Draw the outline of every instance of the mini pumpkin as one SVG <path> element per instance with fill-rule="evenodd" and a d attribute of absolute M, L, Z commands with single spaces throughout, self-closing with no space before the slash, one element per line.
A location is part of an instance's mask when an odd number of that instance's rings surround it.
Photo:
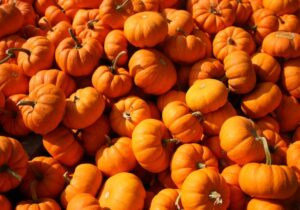
<path fill-rule="evenodd" d="M 162 210 L 178 210 L 178 206 L 176 206 L 176 201 L 179 194 L 179 190 L 177 189 L 165 188 L 160 191 L 153 197 L 149 210 L 161 209 Z"/>
<path fill-rule="evenodd" d="M 297 98 L 300 98 L 300 81 L 299 77 L 300 73 L 300 61 L 299 63 L 298 59 L 292 59 L 285 62 L 284 61 L 283 69 L 281 77 L 283 86 L 288 92 L 291 95 Z"/>
<path fill-rule="evenodd" d="M 76 195 L 70 200 L 70 201 L 67 206 L 66 210 L 87 210 L 91 209 L 96 210 L 101 210 L 98 200 L 93 196 L 91 194 L 85 193 L 80 193 Z"/>

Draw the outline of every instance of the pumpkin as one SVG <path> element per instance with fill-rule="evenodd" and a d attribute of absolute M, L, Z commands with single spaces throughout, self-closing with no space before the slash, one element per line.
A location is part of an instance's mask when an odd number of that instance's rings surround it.
<path fill-rule="evenodd" d="M 142 167 L 151 172 L 156 173 L 160 172 L 168 168 L 170 160 L 170 147 L 169 145 L 172 140 L 167 140 L 169 136 L 168 137 L 168 132 L 166 127 L 161 121 L 153 119 L 145 119 L 138 124 L 134 129 L 132 135 L 132 148 L 135 156 L 138 162 Z"/>
<path fill-rule="evenodd" d="M 7 192 L 17 187 L 21 182 L 27 171 L 28 167 L 27 160 L 28 162 L 28 156 L 21 143 L 15 139 L 10 137 L 0 136 L 0 149 L 1 153 L 0 172 L 1 183 L 0 181 L 0 192 Z"/>
<path fill-rule="evenodd" d="M 102 184 L 102 182 L 103 176 L 101 172 L 95 165 L 88 163 L 82 163 L 78 165 L 77 165 L 73 174 L 71 178 L 67 176 L 69 175 L 65 174 L 65 178 L 69 183 L 65 188 L 61 194 L 60 197 L 61 204 L 62 204 L 64 208 L 65 208 L 73 197 L 80 193 L 87 193 L 93 196 L 95 196 Z"/>
<path fill-rule="evenodd" d="M 1 38 L 0 43 L 0 63 L 3 63 L 2 59 L 5 59 L 4 63 L 5 62 L 10 63 L 15 63 L 15 65 L 17 61 L 16 57 L 18 56 L 12 57 L 10 57 L 7 61 L 5 58 L 7 57 L 6 50 L 8 50 L 10 48 L 19 48 L 23 45 L 26 40 L 21 37 L 22 36 L 15 35 L 11 35 L 3 38 Z"/>
<path fill-rule="evenodd" d="M 0 204 L 3 209 L 4 210 L 12 210 L 12 205 L 10 201 L 3 195 L 0 194 Z"/>
<path fill-rule="evenodd" d="M 42 156 L 37 156 L 28 162 L 28 171 L 22 182 L 20 186 L 20 190 L 27 198 L 31 198 L 32 194 L 31 193 L 31 188 L 33 184 L 34 186 L 35 193 L 37 197 L 46 198 L 56 198 L 62 191 L 64 187 L 64 180 L 63 175 L 65 171 L 64 167 L 58 162 L 54 159 L 50 157 Z"/>
<path fill-rule="evenodd" d="M 55 25 L 62 21 L 65 21 L 71 23 L 71 19 L 65 14 L 65 10 L 59 6 L 57 5 L 49 5 L 45 11 L 45 16 L 47 20 L 48 20 L 51 25 Z"/>
<path fill-rule="evenodd" d="M 273 200 L 269 199 L 263 199 L 253 198 L 248 202 L 247 206 L 247 210 L 255 210 L 259 209 L 272 210 L 285 210 L 286 208 L 280 202 L 280 201 Z"/>
<path fill-rule="evenodd" d="M 106 97 L 113 98 L 121 97 L 128 94 L 132 88 L 133 84 L 132 78 L 129 73 L 126 69 L 117 67 L 117 63 L 119 59 L 120 58 L 124 55 L 127 54 L 126 51 L 121 51 L 117 56 L 113 62 L 111 66 L 107 66 L 103 65 L 99 66 L 94 72 L 92 76 L 92 83 L 96 90 L 101 93 L 105 95 Z"/>
<path fill-rule="evenodd" d="M 197 1 L 197 3 L 193 4 L 191 9 L 191 13 L 196 24 L 200 29 L 211 34 L 215 34 L 224 29 L 230 26 L 234 23 L 236 15 L 234 8 L 232 6 L 229 1 L 213 0 L 204 0 L 200 1 Z"/>
<path fill-rule="evenodd" d="M 300 181 L 300 164 L 299 157 L 300 143 L 299 141 L 293 142 L 295 143 L 290 144 L 286 152 L 286 162 L 288 166 L 292 168 L 295 172 L 297 176 L 298 182 Z"/>
<path fill-rule="evenodd" d="M 184 209 L 195 209 L 199 208 L 208 209 L 216 209 L 225 210 L 229 206 L 230 196 L 229 198 L 230 193 L 229 188 L 225 180 L 216 170 L 208 168 L 199 169 L 190 173 L 184 181 L 181 188 L 181 199 L 182 205 Z"/>
<path fill-rule="evenodd" d="M 174 182 L 171 177 L 171 173 L 170 168 L 167 169 L 159 173 L 158 174 L 157 178 L 158 178 L 159 183 L 163 185 L 164 188 L 169 188 L 176 189 L 177 187 L 175 183 Z"/>
<path fill-rule="evenodd" d="M 5 63 L 0 65 L 1 70 L 0 73 L 0 89 L 3 94 L 8 97 L 9 96 L 16 94 L 26 94 L 28 91 L 28 78 L 23 74 L 22 69 L 15 64 L 14 64 Z"/>
<path fill-rule="evenodd" d="M 50 68 L 54 59 L 54 53 L 55 49 L 54 46 L 50 40 L 43 36 L 35 36 L 31 38 L 30 38 L 23 44 L 21 49 L 15 49 L 20 51 L 18 55 L 17 62 L 20 67 L 27 76 L 32 76 L 41 70 Z"/>
<path fill-rule="evenodd" d="M 185 10 L 180 10 L 168 8 L 167 8 L 162 11 L 162 14 L 167 21 L 168 25 L 168 35 L 171 36 L 177 35 L 178 33 L 182 33 L 187 35 L 191 33 L 194 27 L 192 15 L 187 11 Z"/>
<path fill-rule="evenodd" d="M 264 7 L 273 11 L 276 12 L 277 15 L 290 14 L 294 13 L 298 8 L 298 1 L 296 0 L 276 0 L 278 1 L 270 0 L 263 0 L 263 5 Z"/>
<path fill-rule="evenodd" d="M 213 53 L 216 58 L 223 61 L 228 54 L 238 50 L 244 51 L 250 55 L 254 53 L 256 46 L 254 41 L 250 34 L 242 28 L 233 26 L 230 26 L 218 32 L 213 40 Z"/>
<path fill-rule="evenodd" d="M 214 58 L 205 58 L 194 63 L 191 68 L 189 74 L 189 84 L 190 86 L 193 85 L 196 80 L 200 80 L 209 78 L 216 79 L 221 78 L 223 77 L 225 73 L 223 64 L 218 60 Z"/>
<path fill-rule="evenodd" d="M 99 16 L 99 11 L 98 9 L 94 9 L 88 10 L 80 9 L 76 14 L 73 20 L 72 25 L 78 38 L 82 40 L 89 37 L 97 39 L 103 46 L 103 44 L 106 36 L 110 30 L 110 28 L 104 24 L 103 23 L 100 19 Z"/>
<path fill-rule="evenodd" d="M 84 151 L 82 147 L 75 139 L 71 130 L 68 129 L 63 126 L 58 126 L 57 128 L 43 136 L 42 142 L 44 147 L 51 156 L 56 160 L 62 164 L 69 167 L 74 166 L 80 161 L 83 155 Z"/>
<path fill-rule="evenodd" d="M 261 161 L 264 159 L 265 155 L 263 148 L 262 140 L 264 139 L 254 123 L 254 122 L 249 119 L 242 116 L 233 116 L 225 121 L 222 126 L 219 135 L 221 148 L 226 152 L 229 159 L 240 165 L 243 165 L 247 163 L 257 161 Z M 240 149 L 242 144 L 242 149 Z"/>
<path fill-rule="evenodd" d="M 149 210 L 161 209 L 162 210 L 178 210 L 178 208 L 176 205 L 176 200 L 179 194 L 178 190 L 177 189 L 165 188 L 157 193 L 153 198 L 151 202 L 151 204 Z"/>
<path fill-rule="evenodd" d="M 37 36 L 45 36 L 46 32 L 39 28 L 34 25 L 28 25 L 24 26 L 19 30 L 17 34 L 23 38 L 27 40 L 27 39 Z"/>
<path fill-rule="evenodd" d="M 91 209 L 96 210 L 101 210 L 100 206 L 97 199 L 93 196 L 87 193 L 80 193 L 76 195 L 70 200 L 70 201 L 67 206 L 66 210 L 87 210 Z"/>
<path fill-rule="evenodd" d="M 149 107 L 151 115 L 151 118 L 159 120 L 161 120 L 161 113 L 155 103 L 151 101 L 147 101 L 147 103 Z"/>
<path fill-rule="evenodd" d="M 63 91 L 66 97 L 70 96 L 76 89 L 76 85 L 74 80 L 67 74 L 57 69 L 49 69 L 47 70 L 42 70 L 37 73 L 30 78 L 29 85 L 29 92 L 31 92 L 38 86 L 42 84 L 53 84 L 59 88 Z"/>
<path fill-rule="evenodd" d="M 167 37 L 163 44 L 163 49 L 165 54 L 173 61 L 177 63 L 191 64 L 201 59 L 212 56 L 211 55 L 212 50 L 210 38 L 203 32 L 195 28 L 189 35 L 179 31 L 177 35 Z"/>
<path fill-rule="evenodd" d="M 254 12 L 259 9 L 263 8 L 263 0 L 250 0 L 251 5 L 253 12 Z"/>
<path fill-rule="evenodd" d="M 231 4 L 236 15 L 235 21 L 234 24 L 237 25 L 241 25 L 245 24 L 251 15 L 252 13 L 252 9 L 251 5 L 250 0 L 230 0 L 230 4 Z"/>
<path fill-rule="evenodd" d="M 56 1 L 54 0 L 36 0 L 35 2 L 34 0 L 34 5 L 33 5 L 36 12 L 40 15 L 44 15 L 46 10 L 48 7 L 56 4 Z"/>
<path fill-rule="evenodd" d="M 130 75 L 134 78 L 134 82 L 136 86 L 142 89 L 145 93 L 149 94 L 160 95 L 170 90 L 175 83 L 177 78 L 176 71 L 174 64 L 162 53 L 157 50 L 153 49 L 140 49 L 135 52 L 131 57 L 128 64 Z"/>
<path fill-rule="evenodd" d="M 45 84 L 38 86 L 31 92 L 30 92 L 29 96 L 21 100 L 16 105 L 21 106 L 21 110 L 24 122 L 27 127 L 36 133 L 40 134 L 44 134 L 48 133 L 56 128 L 63 118 L 65 110 L 66 104 L 65 100 L 65 96 L 61 89 L 52 84 Z"/>
<path fill-rule="evenodd" d="M 220 139 L 218 135 L 216 136 L 208 137 L 203 140 L 203 145 L 209 148 L 214 155 L 215 155 L 217 159 L 222 159 L 226 158 L 226 152 L 221 148 L 220 143 Z"/>
<path fill-rule="evenodd" d="M 50 28 L 47 33 L 46 36 L 53 44 L 55 47 L 56 48 L 60 42 L 69 36 L 68 30 L 71 26 L 71 24 L 69 22 L 65 21 L 61 21 L 55 25 L 51 27 Z"/>
<path fill-rule="evenodd" d="M 256 53 L 251 57 L 251 61 L 252 63 L 257 76 L 257 80 L 263 82 L 271 82 L 275 83 L 279 80 L 281 71 L 281 67 L 277 60 L 275 58 L 268 54 L 264 53 Z"/>
<path fill-rule="evenodd" d="M 245 52 L 243 51 L 235 51 L 230 53 L 225 57 L 224 62 L 225 75 L 228 80 L 228 82 L 229 90 L 235 93 L 240 94 L 244 94 L 248 93 L 253 90 L 256 84 L 256 76 L 251 60 L 250 56 Z"/>
<path fill-rule="evenodd" d="M 61 210 L 61 208 L 57 202 L 53 199 L 49 198 L 40 198 L 42 199 L 33 198 L 33 200 L 23 201 L 20 202 L 16 204 L 15 210 L 30 210 L 33 208 L 37 210 L 43 210 L 49 208 L 52 210 Z"/>
<path fill-rule="evenodd" d="M 299 59 L 294 59 L 284 62 L 283 69 L 281 77 L 282 84 L 284 88 L 288 91 L 289 94 L 297 98 L 300 98 L 300 81 L 299 77 L 300 73 L 300 62 L 297 60 Z"/>
<path fill-rule="evenodd" d="M 73 20 L 75 15 L 76 15 L 77 11 L 81 8 L 85 9 L 84 5 L 85 3 L 89 4 L 90 3 L 98 3 L 98 0 L 94 1 L 88 1 L 74 0 L 68 1 L 58 0 L 54 0 L 57 1 L 55 5 L 56 6 L 60 9 L 62 10 L 66 17 L 67 17 L 71 20 Z M 80 6 L 79 4 L 84 4 Z M 97 7 L 96 5 L 95 9 Z"/>
<path fill-rule="evenodd" d="M 160 13 L 152 11 L 147 11 L 143 12 L 140 12 L 132 15 L 125 20 L 124 27 L 124 34 L 127 39 L 133 46 L 141 48 L 149 47 L 153 47 L 160 43 L 164 41 L 168 33 L 168 26 L 167 22 Z"/>
<path fill-rule="evenodd" d="M 113 104 L 112 109 L 109 116 L 111 128 L 114 131 L 121 136 L 126 136 L 131 137 L 134 129 L 139 123 L 145 119 L 151 118 L 151 114 L 150 109 L 146 102 L 142 99 L 136 96 L 129 96 L 125 97 L 120 99 L 120 100 Z"/>
<path fill-rule="evenodd" d="M 186 93 L 186 103 L 191 110 L 194 111 L 199 111 L 203 114 L 205 114 L 216 110 L 223 106 L 227 101 L 228 91 L 225 85 L 221 82 L 215 79 L 204 79 L 202 80 L 196 81 L 188 90 Z"/>
<path fill-rule="evenodd" d="M 128 54 L 122 54 L 122 55 L 117 61 L 116 58 L 119 54 L 120 53 L 124 51 L 127 51 L 128 43 L 123 31 L 121 30 L 111 30 L 106 36 L 104 42 L 104 51 L 107 58 L 112 61 L 116 62 L 117 65 L 123 65 L 127 62 L 128 58 Z"/>
<path fill-rule="evenodd" d="M 107 136 L 107 143 L 101 146 L 99 150 L 97 152 L 95 157 L 95 161 L 97 166 L 101 171 L 104 175 L 111 176 L 112 176 L 118 173 L 124 172 L 128 172 L 135 168 L 137 164 L 137 162 L 133 153 L 132 147 L 131 144 L 131 139 L 127 137 L 123 137 L 111 139 Z"/>
<path fill-rule="evenodd" d="M 183 144 L 178 147 L 174 153 L 171 160 L 170 167 L 171 173 L 171 177 L 174 182 L 178 188 L 181 188 L 183 183 L 189 174 L 199 169 L 208 168 L 218 171 L 218 163 L 217 159 L 208 147 L 200 145 L 195 143 L 189 144 Z"/>
<path fill-rule="evenodd" d="M 83 147 L 88 155 L 95 155 L 95 154 L 100 147 L 105 144 L 106 138 L 106 137 L 109 133 L 110 129 L 109 120 L 107 116 L 103 115 L 95 121 L 93 124 L 85 128 L 77 130 L 78 135 L 80 143 Z"/>
<path fill-rule="evenodd" d="M 144 204 L 144 200 L 146 196 L 146 192 L 140 179 L 135 175 L 131 173 L 126 172 L 122 172 L 108 178 L 104 184 L 100 193 L 99 199 L 100 207 L 103 209 L 110 209 L 129 210 L 127 209 L 134 210 L 139 210 L 143 209 Z"/>
<path fill-rule="evenodd" d="M 165 106 L 169 104 L 170 102 L 177 101 L 181 101 L 185 103 L 185 92 L 181 91 L 173 90 L 171 90 L 166 93 L 158 96 L 157 99 L 157 106 L 160 112 L 162 112 Z"/>
<path fill-rule="evenodd" d="M 24 20 L 23 22 L 23 26 L 30 25 L 35 25 L 36 19 L 36 14 L 33 7 L 32 8 L 32 3 L 28 2 L 20 1 L 15 1 L 15 6 L 19 9 L 22 14 Z M 13 2 L 14 1 L 10 2 L 13 3 Z"/>
<path fill-rule="evenodd" d="M 68 2 L 67 2 L 63 0 L 57 0 L 57 3 L 64 8 L 69 9 L 71 9 L 76 7 L 80 9 L 84 9 L 97 8 L 99 7 L 102 1 L 103 0 L 75 0 Z"/>
<path fill-rule="evenodd" d="M 275 57 L 290 58 L 295 58 L 300 56 L 300 34 L 291 32 L 280 31 L 276 31 L 271 33 L 266 36 L 262 43 L 262 51 L 270 55 Z M 274 43 L 279 43 L 275 45 L 274 44 Z"/>
<path fill-rule="evenodd" d="M 298 126 L 295 130 L 293 134 L 292 140 L 294 141 L 292 142 L 299 141 L 300 139 L 300 126 Z"/>
<path fill-rule="evenodd" d="M 280 31 L 284 31 L 298 33 L 300 32 L 300 21 L 298 17 L 296 15 L 292 14 L 285 14 L 287 15 L 278 16 L 279 26 L 278 30 Z"/>
<path fill-rule="evenodd" d="M 16 94 L 10 96 L 6 98 L 5 102 L 5 106 L 4 110 L 0 116 L 0 122 L 2 126 L 3 129 L 9 134 L 15 136 L 25 136 L 31 132 L 25 125 L 20 108 L 20 107 L 17 106 L 17 103 L 21 100 L 27 96 L 24 94 Z"/>
<path fill-rule="evenodd" d="M 176 8 L 176 5 L 177 7 L 180 1 L 178 0 L 159 0 L 159 2 L 160 10 L 164 9 L 168 8 L 166 9 L 172 8 Z"/>
<path fill-rule="evenodd" d="M 278 133 L 280 132 L 280 129 L 279 122 L 278 122 L 272 117 L 268 115 L 264 117 L 258 119 L 255 123 L 260 130 L 265 130 L 269 129 L 274 131 Z"/>
<path fill-rule="evenodd" d="M 177 80 L 176 84 L 179 89 L 183 91 L 187 90 L 189 86 L 189 73 L 191 69 L 190 70 L 190 66 L 186 65 L 181 65 L 177 70 Z"/>
<path fill-rule="evenodd" d="M 250 93 L 244 96 L 243 97 L 241 103 L 241 108 L 244 113 L 249 117 L 253 119 L 254 118 L 259 118 L 263 117 L 272 112 L 278 107 L 281 101 L 282 96 L 280 88 L 275 84 L 271 82 L 264 82 L 256 85 L 255 89 Z"/>
<path fill-rule="evenodd" d="M 24 20 L 24 19 L 21 12 L 16 6 L 15 4 L 11 3 L 7 4 L 1 4 L 0 7 L 0 17 L 1 15 L 0 24 L 1 31 L 0 34 L 0 38 L 12 34 L 16 32 L 22 27 Z"/>
<path fill-rule="evenodd" d="M 73 76 L 86 76 L 92 73 L 94 69 L 97 65 L 99 60 L 102 56 L 103 52 L 103 48 L 101 44 L 97 40 L 93 38 L 86 38 L 81 44 L 76 37 L 72 29 L 70 27 L 69 33 L 72 37 L 66 38 L 60 42 L 56 49 L 55 54 L 55 59 L 57 63 L 61 70 Z"/>

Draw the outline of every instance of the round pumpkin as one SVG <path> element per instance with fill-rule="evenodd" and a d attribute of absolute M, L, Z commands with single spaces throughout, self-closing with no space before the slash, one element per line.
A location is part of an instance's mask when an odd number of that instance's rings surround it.
<path fill-rule="evenodd" d="M 178 206 L 176 206 L 176 200 L 179 194 L 178 190 L 177 189 L 165 188 L 160 191 L 153 197 L 149 210 L 154 210 L 158 209 L 163 210 L 178 210 Z"/>
<path fill-rule="evenodd" d="M 71 199 L 66 208 L 66 210 L 101 210 L 98 200 L 93 196 L 87 193 L 80 193 L 76 195 Z"/>
<path fill-rule="evenodd" d="M 298 1 L 296 0 L 276 0 L 278 1 L 270 0 L 263 0 L 263 5 L 264 7 L 273 11 L 276 12 L 277 15 L 290 14 L 294 13 L 298 8 Z"/>
<path fill-rule="evenodd" d="M 298 33 L 300 32 L 300 21 L 298 17 L 296 15 L 292 14 L 285 14 L 287 15 L 278 16 L 279 26 L 278 30 L 283 31 Z"/>
<path fill-rule="evenodd" d="M 248 202 L 247 206 L 247 210 L 255 210 L 259 209 L 270 210 L 284 210 L 286 209 L 285 206 L 280 203 L 280 201 L 273 200 L 269 199 L 263 199 L 253 198 Z"/>
<path fill-rule="evenodd" d="M 286 161 L 288 166 L 292 168 L 295 172 L 297 176 L 299 182 L 300 180 L 300 163 L 299 159 L 300 143 L 299 141 L 293 142 L 295 143 L 290 144 L 286 152 Z"/>
<path fill-rule="evenodd" d="M 251 5 L 250 0 L 230 0 L 230 4 L 231 4 L 236 15 L 235 21 L 234 24 L 237 25 L 241 25 L 245 24 L 251 15 L 252 13 L 252 9 Z"/>
<path fill-rule="evenodd" d="M 0 43 L 0 63 L 3 63 L 3 59 L 8 63 L 17 63 L 17 57 L 15 56 L 9 58 L 5 58 L 7 57 L 6 50 L 8 50 L 10 48 L 21 48 L 23 44 L 27 41 L 20 36 L 16 35 L 12 34 L 14 35 L 10 35 L 3 38 L 1 38 Z M 16 52 L 16 56 L 18 53 L 19 52 Z"/>
<path fill-rule="evenodd" d="M 284 64 L 282 74 L 281 76 L 282 80 L 283 87 L 287 90 L 289 94 L 297 98 L 300 98 L 300 81 L 299 77 L 300 73 L 300 62 L 297 60 L 299 59 L 294 59 L 284 62 Z"/>
<path fill-rule="evenodd" d="M 62 40 L 63 40 L 68 37 L 69 37 L 68 29 L 72 26 L 71 25 L 69 22 L 65 21 L 61 21 L 55 25 L 51 27 L 50 28 L 46 35 L 47 39 L 48 39 L 52 42 L 55 47 L 56 48 Z"/>

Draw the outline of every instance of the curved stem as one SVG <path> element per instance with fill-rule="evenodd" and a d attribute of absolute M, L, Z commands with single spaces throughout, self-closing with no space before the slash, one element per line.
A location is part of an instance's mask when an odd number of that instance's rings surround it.
<path fill-rule="evenodd" d="M 129 120 L 131 120 L 131 116 L 129 111 L 124 111 L 122 115 L 124 119 Z"/>
<path fill-rule="evenodd" d="M 268 146 L 267 139 L 264 137 L 259 136 L 257 137 L 256 138 L 257 141 L 261 141 L 262 142 L 265 153 L 266 159 L 266 163 L 267 165 L 271 165 L 272 164 L 272 160 L 270 151 Z"/>
<path fill-rule="evenodd" d="M 92 20 L 89 20 L 87 24 L 88 28 L 89 29 L 93 30 L 94 28 L 94 23 L 99 21 L 96 19 Z"/>
<path fill-rule="evenodd" d="M 196 111 L 191 114 L 195 117 L 201 122 L 205 119 L 204 118 L 203 114 L 199 111 Z"/>
<path fill-rule="evenodd" d="M 68 31 L 71 37 L 75 43 L 75 47 L 76 49 L 81 48 L 82 48 L 82 46 L 79 41 L 75 35 L 75 34 L 72 28 L 69 28 Z"/>
<path fill-rule="evenodd" d="M 277 16 L 278 19 L 281 24 L 285 24 L 285 21 L 281 18 L 283 17 Z"/>
<path fill-rule="evenodd" d="M 115 72 L 117 67 L 117 63 L 122 56 L 128 53 L 126 51 L 122 51 L 119 53 L 118 54 L 114 60 L 113 59 L 112 66 L 111 65 L 110 69 L 113 74 Z"/>
<path fill-rule="evenodd" d="M 118 11 L 123 9 L 130 1 L 131 0 L 126 0 L 121 4 L 116 5 L 116 10 Z"/>
<path fill-rule="evenodd" d="M 31 55 L 31 51 L 27 49 L 23 48 L 10 48 L 6 50 L 6 52 L 7 56 L 1 60 L 0 59 L 0 64 L 4 63 L 10 59 L 11 58 L 12 58 L 16 57 L 15 53 L 16 51 L 20 51 L 25 53 L 29 56 Z"/>
<path fill-rule="evenodd" d="M 71 180 L 71 176 L 70 176 L 68 171 L 66 171 L 63 175 L 64 181 L 68 184 L 70 184 Z"/>
<path fill-rule="evenodd" d="M 216 191 L 214 191 L 209 194 L 209 198 L 213 201 L 214 201 L 214 205 L 215 205 L 219 206 L 223 204 L 223 200 L 222 199 L 221 194 Z"/>
<path fill-rule="evenodd" d="M 181 195 L 181 194 L 180 192 L 176 198 L 175 202 L 175 206 L 177 210 L 183 210 L 180 205 Z"/>
<path fill-rule="evenodd" d="M 36 105 L 36 101 L 23 100 L 19 101 L 16 105 L 17 106 L 21 106 L 28 105 L 34 107 Z"/>
<path fill-rule="evenodd" d="M 31 182 L 30 185 L 30 191 L 32 199 L 34 202 L 38 202 L 38 198 L 36 190 L 37 181 L 35 180 Z"/>
<path fill-rule="evenodd" d="M 9 165 L 4 165 L 0 167 L 0 172 L 6 172 L 13 176 L 15 178 L 20 182 L 22 181 L 22 177 L 8 166 Z"/>

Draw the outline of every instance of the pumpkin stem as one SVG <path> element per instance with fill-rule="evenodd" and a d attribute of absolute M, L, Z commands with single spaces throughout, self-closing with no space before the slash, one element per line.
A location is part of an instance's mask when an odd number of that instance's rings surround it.
<path fill-rule="evenodd" d="M 0 172 L 6 172 L 11 175 L 15 178 L 20 182 L 22 181 L 22 177 L 8 166 L 9 165 L 4 165 L 0 167 Z"/>
<path fill-rule="evenodd" d="M 31 55 L 31 51 L 27 49 L 23 48 L 10 48 L 6 50 L 6 52 L 7 56 L 1 60 L 0 59 L 0 64 L 4 63 L 10 59 L 11 58 L 12 58 L 16 57 L 15 52 L 16 51 L 20 51 L 25 53 L 29 56 Z"/>
<path fill-rule="evenodd" d="M 63 176 L 65 183 L 70 184 L 71 180 L 71 177 L 68 171 L 66 171 L 63 175 Z"/>
<path fill-rule="evenodd" d="M 221 14 L 219 10 L 218 10 L 213 6 L 211 6 L 210 9 L 210 13 L 214 14 L 215 15 L 220 15 Z"/>
<path fill-rule="evenodd" d="M 114 8 L 118 11 L 122 10 L 130 1 L 131 0 L 126 0 L 121 4 L 116 5 L 116 8 Z"/>
<path fill-rule="evenodd" d="M 206 168 L 206 164 L 204 163 L 198 162 L 196 165 L 197 169 L 201 169 Z"/>
<path fill-rule="evenodd" d="M 192 115 L 195 117 L 201 122 L 205 119 L 204 118 L 203 114 L 199 111 L 194 111 L 196 112 L 192 112 Z"/>
<path fill-rule="evenodd" d="M 164 145 L 168 144 L 169 143 L 179 144 L 181 142 L 177 139 L 172 139 L 174 138 L 170 139 L 163 139 L 162 141 Z"/>
<path fill-rule="evenodd" d="M 82 46 L 79 41 L 75 35 L 75 34 L 72 28 L 69 28 L 68 31 L 71 37 L 75 43 L 75 48 L 77 49 L 82 48 Z"/>
<path fill-rule="evenodd" d="M 87 24 L 88 29 L 89 29 L 93 30 L 94 28 L 94 23 L 99 21 L 96 19 L 92 20 L 89 20 Z"/>
<path fill-rule="evenodd" d="M 130 121 L 132 119 L 129 111 L 124 111 L 122 117 L 123 115 L 123 118 Z"/>
<path fill-rule="evenodd" d="M 230 37 L 228 37 L 227 42 L 227 44 L 231 45 L 235 45 L 235 41 Z"/>
<path fill-rule="evenodd" d="M 36 204 L 38 202 L 38 198 L 36 190 L 37 181 L 35 180 L 31 182 L 30 185 L 30 191 L 32 199 Z"/>
<path fill-rule="evenodd" d="M 181 194 L 180 192 L 176 198 L 175 202 L 175 206 L 177 210 L 183 210 L 180 205 L 181 195 Z"/>
<path fill-rule="evenodd" d="M 214 205 L 221 206 L 223 204 L 223 200 L 222 199 L 221 194 L 216 191 L 214 191 L 209 194 L 209 198 L 213 201 L 214 201 Z"/>
<path fill-rule="evenodd" d="M 114 60 L 113 59 L 112 66 L 110 68 L 111 72 L 114 73 L 116 71 L 117 65 L 118 60 L 124 55 L 128 53 L 126 51 L 122 51 L 119 53 L 118 54 Z"/>
<path fill-rule="evenodd" d="M 186 32 L 181 28 L 176 28 L 176 32 L 185 36 L 187 36 Z"/>
<path fill-rule="evenodd" d="M 243 27 L 247 30 L 254 31 L 254 33 L 257 29 L 257 26 L 255 25 L 247 25 L 249 26 L 245 26 Z"/>
<path fill-rule="evenodd" d="M 54 31 L 51 24 L 46 18 L 42 18 L 42 20 L 46 23 L 48 28 L 50 31 Z"/>
<path fill-rule="evenodd" d="M 279 21 L 281 24 L 285 24 L 285 21 L 281 18 L 283 17 L 277 16 Z"/>
<path fill-rule="evenodd" d="M 262 142 L 265 153 L 266 159 L 266 163 L 267 165 L 271 165 L 272 164 L 272 160 L 271 155 L 267 141 L 268 140 L 264 137 L 259 136 L 257 137 L 256 138 L 257 141 L 261 141 Z"/>
<path fill-rule="evenodd" d="M 28 105 L 34 107 L 36 105 L 36 101 L 22 100 L 21 100 L 15 105 L 17 106 L 21 106 Z"/>

